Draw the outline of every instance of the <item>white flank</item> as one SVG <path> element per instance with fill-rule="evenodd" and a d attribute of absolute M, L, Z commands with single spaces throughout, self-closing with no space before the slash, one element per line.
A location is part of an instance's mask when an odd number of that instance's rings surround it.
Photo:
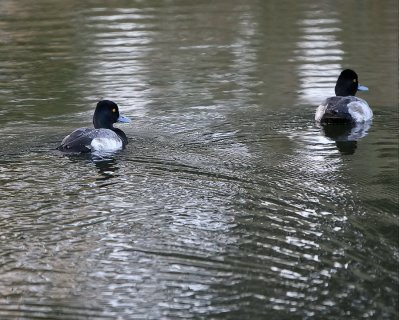
<path fill-rule="evenodd" d="M 122 149 L 123 145 L 121 140 L 117 134 L 111 130 L 107 129 L 98 129 L 98 133 L 99 137 L 94 138 L 91 142 L 91 146 L 90 146 L 92 151 L 109 152 L 115 151 L 121 149 Z"/>
<path fill-rule="evenodd" d="M 315 121 L 319 122 L 324 114 L 325 114 L 326 109 L 328 105 L 328 104 L 323 105 L 322 103 L 317 109 L 315 115 Z"/>
<path fill-rule="evenodd" d="M 357 100 L 349 103 L 348 106 L 349 112 L 355 122 L 363 122 L 371 120 L 373 117 L 373 113 L 367 102 L 363 99 L 357 98 Z"/>
<path fill-rule="evenodd" d="M 69 139 L 70 135 L 68 135 L 65 137 L 64 138 L 61 143 L 61 145 L 64 145 L 68 139 Z"/>
<path fill-rule="evenodd" d="M 92 150 L 97 151 L 103 151 L 105 152 L 114 151 L 118 150 L 122 148 L 122 142 L 120 139 L 118 140 L 106 138 L 96 138 L 92 140 L 91 145 Z"/>

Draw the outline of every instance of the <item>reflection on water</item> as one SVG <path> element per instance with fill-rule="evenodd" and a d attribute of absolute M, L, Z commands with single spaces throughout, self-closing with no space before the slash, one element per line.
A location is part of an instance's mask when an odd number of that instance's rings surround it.
<path fill-rule="evenodd" d="M 368 121 L 366 122 L 347 124 L 327 124 L 321 126 L 326 137 L 327 137 L 335 141 L 355 141 L 359 140 L 367 135 L 373 121 Z"/>
<path fill-rule="evenodd" d="M 117 163 L 115 159 L 106 159 L 102 158 L 100 159 L 95 159 L 94 162 L 97 168 L 99 173 L 102 177 L 97 179 L 100 180 L 107 180 L 114 177 L 117 173 L 118 169 Z"/>
<path fill-rule="evenodd" d="M 352 140 L 348 141 L 342 141 L 338 140 L 340 141 L 335 141 L 335 143 L 339 151 L 343 154 L 347 154 L 350 155 L 355 153 L 357 146 L 357 141 Z"/>
<path fill-rule="evenodd" d="M 372 124 L 372 121 L 367 121 L 367 122 L 347 124 L 326 124 L 318 126 L 326 137 L 334 141 L 339 151 L 344 154 L 353 154 L 357 147 L 357 141 L 366 136 Z"/>
<path fill-rule="evenodd" d="M 297 44 L 299 49 L 295 51 L 297 61 L 300 62 L 298 66 L 298 74 L 300 78 L 300 98 L 302 102 L 314 104 L 318 104 L 327 97 L 332 96 L 334 86 L 338 76 L 343 68 L 341 64 L 344 52 L 342 48 L 342 42 L 338 40 L 337 36 L 342 30 L 342 24 L 334 7 L 328 11 L 324 9 L 324 4 L 321 3 L 319 8 L 304 12 L 305 17 L 298 22 L 302 34 Z"/>
<path fill-rule="evenodd" d="M 84 153 L 80 154 L 76 153 L 69 153 L 57 152 L 57 154 L 70 160 L 74 164 L 79 166 L 83 162 L 89 164 L 93 164 L 98 170 L 100 177 L 96 178 L 99 181 L 107 180 L 116 176 L 119 169 L 117 163 L 116 157 L 116 153 Z"/>
<path fill-rule="evenodd" d="M 179 1 L 158 2 L 117 0 L 109 2 L 1 0 L 0 5 L 0 147 L 0 318 L 96 319 L 395 319 L 398 315 L 398 84 L 397 68 L 398 11 L 396 2 L 356 1 L 337 2 L 305 1 Z M 54 150 L 66 133 L 83 126 L 90 126 L 94 104 L 101 98 L 115 100 L 134 121 L 123 129 L 131 140 L 126 149 L 111 155 L 64 155 Z M 351 127 L 316 127 L 313 121 L 316 105 L 332 94 L 338 73 L 345 67 L 354 67 L 371 90 L 367 98 L 375 113 L 374 123 Z"/>

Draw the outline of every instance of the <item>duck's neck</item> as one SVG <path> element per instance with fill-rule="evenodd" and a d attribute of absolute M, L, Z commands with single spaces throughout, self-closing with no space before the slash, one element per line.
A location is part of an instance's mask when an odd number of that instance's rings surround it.
<path fill-rule="evenodd" d="M 337 83 L 335 87 L 335 92 L 336 96 L 355 96 L 357 91 L 357 87 L 358 87 L 357 83 L 349 82 L 347 83 L 343 82 L 341 83 Z"/>
<path fill-rule="evenodd" d="M 356 94 L 356 92 L 352 93 L 354 92 L 350 92 L 350 94 L 348 90 L 344 90 L 338 89 L 340 90 L 335 90 L 335 95 L 338 96 L 355 96 Z"/>
<path fill-rule="evenodd" d="M 102 121 L 99 119 L 95 119 L 94 117 L 93 122 L 94 128 L 99 129 L 104 128 L 102 129 L 107 129 L 114 130 L 113 124 L 107 121 Z"/>

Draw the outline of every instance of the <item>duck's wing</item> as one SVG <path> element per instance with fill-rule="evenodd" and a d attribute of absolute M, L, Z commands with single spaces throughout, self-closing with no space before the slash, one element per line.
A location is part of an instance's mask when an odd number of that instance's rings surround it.
<path fill-rule="evenodd" d="M 96 133 L 96 129 L 86 128 L 79 128 L 74 131 L 69 135 L 68 135 L 62 140 L 61 145 L 57 147 L 57 150 L 68 152 L 91 152 L 91 143 Z"/>
<path fill-rule="evenodd" d="M 318 107 L 315 117 L 316 121 L 320 122 L 329 123 L 350 123 L 355 121 L 349 109 L 349 105 L 358 98 L 352 96 L 348 96 L 344 97 L 340 96 L 334 96 L 336 97 L 331 97 L 325 100 L 325 102 Z"/>
<path fill-rule="evenodd" d="M 318 107 L 315 114 L 315 121 L 320 122 L 322 118 L 325 114 L 330 112 L 331 110 L 335 108 L 335 107 L 342 98 L 342 97 L 335 96 L 325 99 Z"/>

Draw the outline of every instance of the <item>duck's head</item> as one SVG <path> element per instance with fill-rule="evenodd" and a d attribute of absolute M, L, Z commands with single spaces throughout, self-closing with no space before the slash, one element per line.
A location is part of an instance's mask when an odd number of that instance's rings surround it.
<path fill-rule="evenodd" d="M 338 78 L 337 83 L 336 81 L 335 92 L 336 96 L 355 96 L 357 91 L 368 91 L 367 87 L 359 84 L 358 79 L 358 75 L 354 71 L 350 69 L 345 69 L 347 70 L 343 70 Z"/>
<path fill-rule="evenodd" d="M 108 100 L 100 100 L 97 104 L 93 117 L 93 124 L 96 129 L 104 128 L 109 129 L 113 129 L 113 124 L 117 122 L 130 122 L 130 119 L 122 115 L 120 115 L 118 105 L 112 101 Z"/>

